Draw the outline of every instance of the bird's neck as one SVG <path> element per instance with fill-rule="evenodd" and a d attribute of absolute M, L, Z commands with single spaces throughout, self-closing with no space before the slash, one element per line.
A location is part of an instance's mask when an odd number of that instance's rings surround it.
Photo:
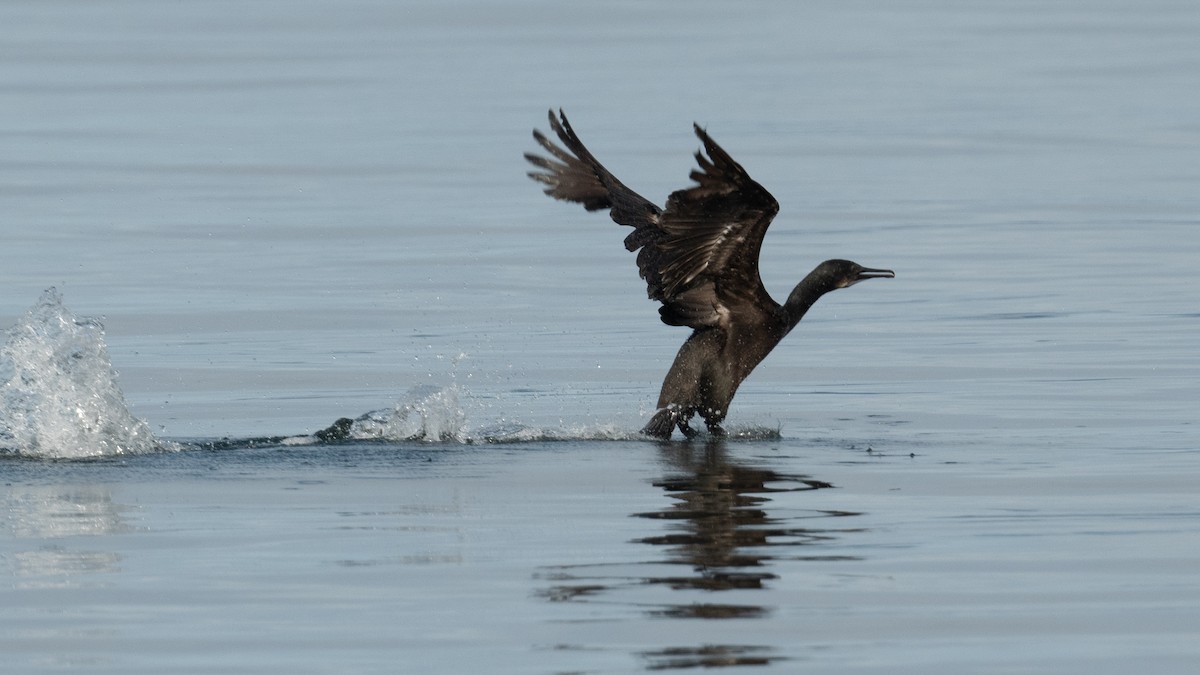
<path fill-rule="evenodd" d="M 817 300 L 832 289 L 821 274 L 814 270 L 798 283 L 788 297 L 781 309 L 785 324 L 786 332 L 790 332 L 800 321 Z"/>

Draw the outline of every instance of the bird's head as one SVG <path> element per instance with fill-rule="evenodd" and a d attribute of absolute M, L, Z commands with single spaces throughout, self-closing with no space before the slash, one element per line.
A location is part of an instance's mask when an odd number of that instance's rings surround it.
<path fill-rule="evenodd" d="M 845 288 L 865 280 L 875 278 L 894 278 L 895 274 L 892 270 L 868 268 L 848 260 L 832 259 L 823 262 L 815 269 L 813 274 L 817 276 L 826 291 Z"/>
<path fill-rule="evenodd" d="M 841 288 L 845 288 L 867 279 L 878 278 L 891 278 L 895 276 L 893 270 L 867 268 L 851 261 L 839 259 L 831 259 L 823 262 L 813 269 L 792 291 L 782 309 L 788 330 L 794 327 L 818 298 L 831 291 Z"/>

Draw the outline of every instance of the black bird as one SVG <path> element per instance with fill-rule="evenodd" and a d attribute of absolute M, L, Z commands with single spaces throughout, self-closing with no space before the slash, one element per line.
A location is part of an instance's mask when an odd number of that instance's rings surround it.
<path fill-rule="evenodd" d="M 614 222 L 635 228 L 624 240 L 628 251 L 638 251 L 637 262 L 651 299 L 661 301 L 660 318 L 667 325 L 692 327 L 693 333 L 682 346 L 664 381 L 655 414 L 641 432 L 652 437 L 669 438 L 675 426 L 688 438 L 695 434 L 688 422 L 698 412 L 712 435 L 723 435 L 722 422 L 739 385 L 824 294 L 870 278 L 895 277 L 892 270 L 866 268 L 849 260 L 823 261 L 794 288 L 782 306 L 771 298 L 760 280 L 758 259 L 765 232 L 779 208 L 777 201 L 697 125 L 693 126 L 707 153 L 695 152 L 698 168 L 689 175 L 696 185 L 671 193 L 663 210 L 628 188 L 599 163 L 577 137 L 561 109 L 557 119 L 552 109 L 549 114 L 550 126 L 567 150 L 561 149 L 536 129 L 532 135 L 552 158 L 526 153 L 525 158 L 539 169 L 527 175 L 548 186 L 544 193 L 556 199 L 581 203 L 588 211 L 608 209 Z"/>

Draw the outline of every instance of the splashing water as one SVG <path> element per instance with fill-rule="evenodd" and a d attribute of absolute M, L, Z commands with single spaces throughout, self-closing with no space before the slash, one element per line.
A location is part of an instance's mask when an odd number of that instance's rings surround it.
<path fill-rule="evenodd" d="M 421 385 L 412 388 L 394 408 L 371 411 L 354 419 L 342 418 L 329 427 L 310 436 L 290 437 L 284 440 L 284 445 L 309 445 L 314 443 L 365 440 L 392 442 L 406 442 L 480 444 L 610 440 L 615 441 L 646 440 L 639 430 L 640 426 L 629 427 L 615 423 L 600 423 L 571 425 L 561 421 L 558 427 L 529 426 L 512 420 L 501 420 L 476 428 L 470 428 L 460 397 L 470 399 L 470 393 L 454 383 L 447 386 Z M 730 427 L 728 438 L 732 440 L 773 440 L 781 437 L 779 428 L 750 427 Z"/>
<path fill-rule="evenodd" d="M 353 421 L 348 430 L 348 438 L 412 441 L 416 440 L 437 442 L 448 441 L 466 442 L 466 416 L 459 404 L 459 389 L 457 385 L 438 387 L 430 385 L 421 385 L 411 389 L 403 400 L 397 403 L 394 408 L 369 412 Z"/>
<path fill-rule="evenodd" d="M 185 449 L 192 446 L 155 439 L 147 425 L 129 412 L 108 356 L 102 323 L 94 319 L 78 317 L 66 308 L 58 291 L 51 287 L 6 334 L 6 342 L 0 349 L 0 455 L 60 459 L 78 459 Z M 344 418 L 314 435 L 269 439 L 287 446 L 353 440 L 465 444 L 494 444 L 573 440 L 643 440 L 637 428 L 613 423 L 570 425 L 560 420 L 560 426 L 529 426 L 506 417 L 472 430 L 460 399 L 466 397 L 470 406 L 470 395 L 455 382 L 447 386 L 422 385 L 414 387 L 392 408 L 368 412 L 354 419 Z M 778 438 L 778 429 L 751 429 L 732 432 L 732 438 Z M 227 442 L 227 447 L 258 443 L 265 439 Z"/>
<path fill-rule="evenodd" d="M 329 427 L 311 436 L 287 438 L 284 443 L 294 445 L 347 440 L 375 440 L 391 442 L 409 442 L 477 444 L 573 440 L 625 440 L 641 438 L 636 431 L 623 430 L 614 425 L 551 429 L 527 426 L 516 422 L 501 421 L 478 429 L 470 429 L 460 398 L 470 395 L 457 384 L 445 386 L 421 385 L 413 387 L 394 408 L 371 411 L 354 419 L 342 418 Z"/>
<path fill-rule="evenodd" d="M 103 326 L 98 320 L 76 316 L 63 305 L 61 294 L 53 287 L 43 293 L 39 300 L 6 334 L 6 342 L 0 349 L 0 454 L 69 459 L 152 452 L 168 448 L 153 437 L 146 423 L 132 416 L 117 385 L 104 340 Z"/>

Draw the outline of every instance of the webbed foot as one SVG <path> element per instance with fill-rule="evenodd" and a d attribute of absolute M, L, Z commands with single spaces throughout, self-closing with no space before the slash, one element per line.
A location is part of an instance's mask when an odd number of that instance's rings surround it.
<path fill-rule="evenodd" d="M 658 410 L 647 424 L 642 428 L 641 433 L 647 436 L 663 440 L 669 439 L 673 430 L 677 417 L 677 411 L 670 407 L 665 407 Z"/>
<path fill-rule="evenodd" d="M 692 440 L 697 436 L 699 432 L 691 428 L 687 420 L 681 420 L 676 424 L 681 432 L 687 440 Z"/>

